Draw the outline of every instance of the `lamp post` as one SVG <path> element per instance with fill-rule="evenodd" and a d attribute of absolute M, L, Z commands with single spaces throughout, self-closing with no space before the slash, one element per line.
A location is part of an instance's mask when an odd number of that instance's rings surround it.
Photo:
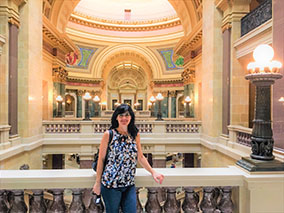
<path fill-rule="evenodd" d="M 187 96 L 184 101 L 185 101 L 186 108 L 185 111 L 185 117 L 188 118 L 190 117 L 190 113 L 189 106 L 191 103 L 191 98 L 188 96 Z"/>
<path fill-rule="evenodd" d="M 280 73 L 281 63 L 277 61 L 271 61 L 273 57 L 274 53 L 273 49 L 268 45 L 259 45 L 254 51 L 253 55 L 255 62 L 249 63 L 247 68 L 249 72 L 249 74 L 245 76 L 246 79 L 251 81 L 256 87 L 255 110 L 255 117 L 253 121 L 253 127 L 251 139 L 252 152 L 249 158 L 244 158 L 236 163 L 249 171 L 273 171 L 284 170 L 284 164 L 278 161 L 274 160 L 273 151 L 274 141 L 272 135 L 273 135 L 271 125 L 271 85 L 274 84 L 275 80 L 282 78 L 282 76 Z"/>
<path fill-rule="evenodd" d="M 57 108 L 58 108 L 57 111 L 57 117 L 62 117 L 62 105 L 63 99 L 60 95 L 56 97 L 57 105 L 58 105 Z"/>
<path fill-rule="evenodd" d="M 85 118 L 82 120 L 92 120 L 90 119 L 89 108 L 89 99 L 90 101 L 92 97 L 91 97 L 89 92 L 86 92 L 84 96 L 83 97 L 84 101 L 85 99 Z"/>
<path fill-rule="evenodd" d="M 98 105 L 99 107 L 100 98 L 96 95 L 93 99 L 93 100 L 95 103 L 95 107 L 94 111 L 95 109 L 94 116 L 97 117 L 99 116 L 99 109 Z"/>
<path fill-rule="evenodd" d="M 164 98 L 162 94 L 160 93 L 158 93 L 157 97 L 156 95 L 156 99 L 158 102 L 158 107 L 157 120 L 156 118 L 157 122 L 159 120 L 163 120 L 162 117 L 161 107 L 161 103 Z"/>
<path fill-rule="evenodd" d="M 154 96 L 151 96 L 151 98 L 149 100 L 151 104 L 151 117 L 154 117 L 154 104 L 156 100 Z"/>

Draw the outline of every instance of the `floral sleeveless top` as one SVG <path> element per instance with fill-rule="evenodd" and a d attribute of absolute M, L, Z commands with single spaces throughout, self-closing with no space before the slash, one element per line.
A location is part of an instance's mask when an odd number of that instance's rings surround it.
<path fill-rule="evenodd" d="M 134 185 L 134 179 L 136 171 L 137 161 L 137 147 L 135 139 L 130 136 L 120 134 L 117 130 L 113 129 L 113 136 L 112 140 L 109 145 L 109 151 L 106 164 L 105 169 L 102 176 L 102 183 L 105 187 L 109 188 L 113 188 L 124 187 Z"/>

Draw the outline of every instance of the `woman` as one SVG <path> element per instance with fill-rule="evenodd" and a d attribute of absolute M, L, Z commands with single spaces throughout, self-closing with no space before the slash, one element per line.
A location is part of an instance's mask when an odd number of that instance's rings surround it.
<path fill-rule="evenodd" d="M 123 213 L 132 213 L 136 212 L 136 192 L 134 182 L 134 178 L 136 171 L 137 160 L 146 170 L 152 174 L 152 176 L 156 182 L 161 184 L 164 178 L 164 176 L 153 170 L 144 156 L 142 150 L 140 140 L 140 135 L 136 126 L 135 125 L 135 116 L 130 106 L 126 104 L 122 104 L 116 108 L 116 109 L 112 116 L 110 129 L 113 131 L 113 138 L 108 145 L 109 137 L 109 131 L 105 132 L 101 141 L 98 161 L 96 182 L 93 188 L 93 192 L 98 195 L 102 194 L 107 213 L 118 213 L 121 206 Z M 109 148 L 109 152 L 107 158 L 106 165 L 104 169 L 103 168 L 108 146 Z"/>

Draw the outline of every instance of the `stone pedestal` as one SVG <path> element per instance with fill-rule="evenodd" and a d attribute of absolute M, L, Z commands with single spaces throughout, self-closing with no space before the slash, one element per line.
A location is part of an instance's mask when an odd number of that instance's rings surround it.
<path fill-rule="evenodd" d="M 250 172 L 254 172 L 271 171 L 284 171 L 284 163 L 277 160 L 267 161 L 258 160 L 252 159 L 248 157 L 243 157 L 242 159 L 237 162 L 237 165 L 249 171 Z"/>

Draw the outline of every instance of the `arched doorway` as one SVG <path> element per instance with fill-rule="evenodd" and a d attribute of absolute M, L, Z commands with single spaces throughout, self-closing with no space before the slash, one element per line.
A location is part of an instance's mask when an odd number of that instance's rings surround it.
<path fill-rule="evenodd" d="M 114 67 L 111 71 L 108 77 L 107 83 L 108 109 L 110 110 L 114 110 L 116 106 L 116 103 L 124 103 L 128 104 L 135 110 L 141 109 L 146 111 L 147 103 L 147 79 L 144 70 L 139 66 L 130 62 L 122 62 Z"/>

